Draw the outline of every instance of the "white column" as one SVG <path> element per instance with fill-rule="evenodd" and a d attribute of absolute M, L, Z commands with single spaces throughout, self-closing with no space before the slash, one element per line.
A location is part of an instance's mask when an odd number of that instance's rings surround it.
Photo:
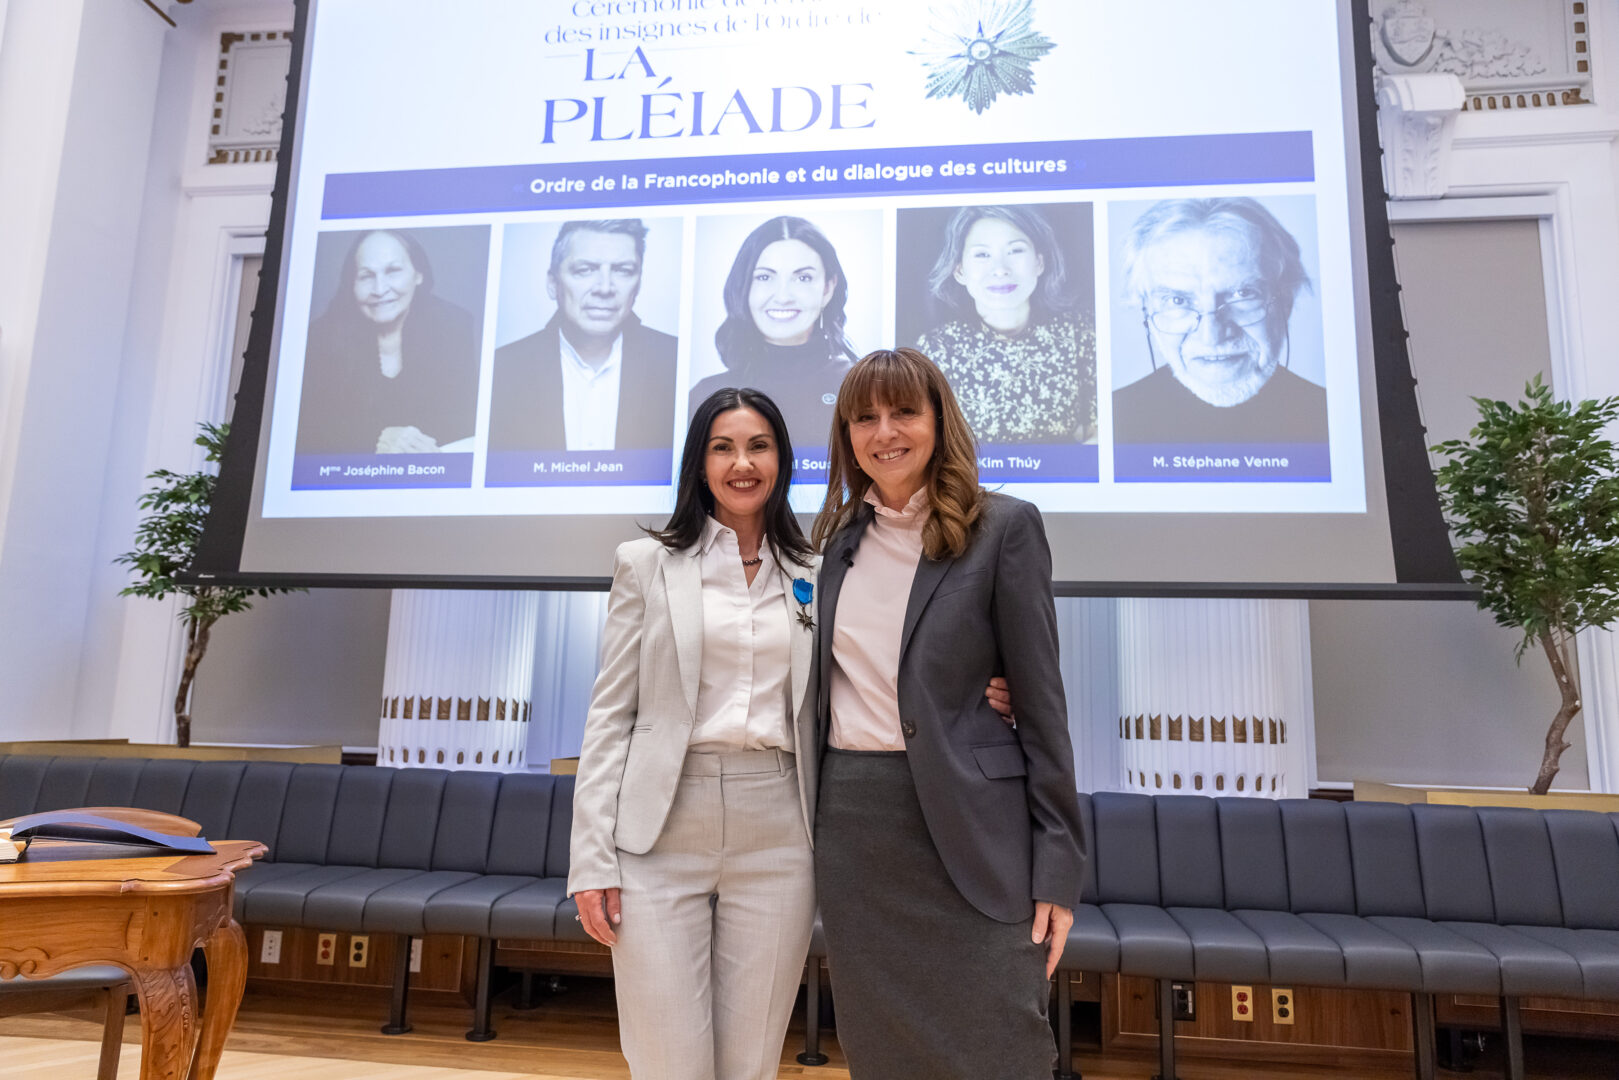
<path fill-rule="evenodd" d="M 1060 644 L 1060 663 L 1068 710 L 1077 788 L 1085 792 L 1114 790 L 1121 774 L 1119 741 L 1116 730 L 1119 713 L 1117 680 L 1119 671 L 1115 608 L 1118 602 L 1108 597 L 1058 597 L 1055 604 Z"/>
<path fill-rule="evenodd" d="M 1131 598 L 1118 601 L 1119 711 L 1117 730 L 1123 791 L 1240 796 L 1303 797 L 1310 787 L 1313 722 L 1310 690 L 1307 602 L 1300 600 L 1207 600 Z"/>
<path fill-rule="evenodd" d="M 387 766 L 504 770 L 525 769 L 540 596 L 533 592 L 487 592 L 452 590 L 394 590 L 384 674 L 378 763 Z"/>

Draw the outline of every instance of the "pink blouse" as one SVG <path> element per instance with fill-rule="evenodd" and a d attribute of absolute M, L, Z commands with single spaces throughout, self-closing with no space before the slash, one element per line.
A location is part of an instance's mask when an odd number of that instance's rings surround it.
<path fill-rule="evenodd" d="M 930 512 L 925 487 L 916 493 L 901 512 L 883 506 L 873 486 L 865 499 L 875 507 L 875 514 L 846 573 L 837 602 L 832 647 L 830 746 L 851 750 L 905 750 L 897 692 L 903 624 L 913 580 L 923 552 L 922 531 Z"/>

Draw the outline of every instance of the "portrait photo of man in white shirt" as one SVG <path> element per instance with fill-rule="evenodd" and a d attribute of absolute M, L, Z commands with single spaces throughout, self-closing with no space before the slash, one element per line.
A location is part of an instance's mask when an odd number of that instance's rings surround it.
<path fill-rule="evenodd" d="M 541 329 L 495 349 L 488 446 L 491 451 L 606 451 L 672 448 L 677 350 L 675 337 L 644 325 L 634 311 L 643 280 L 649 229 L 640 219 L 569 220 L 556 229 L 544 278 L 544 298 L 555 306 L 555 313 Z M 507 260 L 532 256 L 532 245 L 511 242 L 516 227 L 508 230 Z M 540 303 L 531 293 L 518 302 Z"/>

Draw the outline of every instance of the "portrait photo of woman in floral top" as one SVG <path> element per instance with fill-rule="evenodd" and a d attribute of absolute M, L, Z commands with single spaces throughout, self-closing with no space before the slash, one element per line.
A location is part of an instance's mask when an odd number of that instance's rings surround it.
<path fill-rule="evenodd" d="M 997 205 L 899 211 L 900 252 L 921 249 L 937 253 L 926 279 L 925 307 L 932 316 L 915 337 L 917 347 L 937 363 L 948 378 L 979 443 L 987 445 L 1084 442 L 1096 439 L 1096 371 L 1091 204 Z M 902 273 L 899 337 L 906 339 L 907 321 L 915 325 L 919 288 L 906 290 Z"/>

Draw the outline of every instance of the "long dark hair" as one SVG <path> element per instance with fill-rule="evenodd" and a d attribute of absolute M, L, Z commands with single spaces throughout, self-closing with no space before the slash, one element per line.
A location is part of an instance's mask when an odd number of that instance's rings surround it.
<path fill-rule="evenodd" d="M 726 387 L 713 392 L 696 408 L 689 425 L 682 454 L 675 509 L 663 530 L 648 528 L 644 531 L 673 551 L 688 549 L 701 539 L 706 519 L 715 511 L 714 496 L 704 482 L 707 445 L 715 419 L 726 412 L 742 408 L 752 409 L 766 419 L 777 443 L 778 475 L 764 507 L 764 536 L 779 566 L 788 560 L 807 568 L 813 552 L 789 506 L 788 497 L 794 459 L 786 425 L 778 408 L 768 395 L 751 388 Z"/>
<path fill-rule="evenodd" d="M 434 276 L 430 261 L 423 246 L 409 231 L 392 229 L 367 229 L 356 232 L 344 259 L 337 285 L 327 305 L 323 317 L 332 321 L 357 325 L 371 325 L 360 312 L 354 298 L 353 289 L 357 270 L 358 248 L 371 236 L 379 233 L 394 238 L 402 245 L 417 272 L 422 275 L 422 283 L 415 288 L 418 294 L 431 294 L 434 286 Z"/>
<path fill-rule="evenodd" d="M 1064 254 L 1056 233 L 1046 216 L 1037 207 L 1018 205 L 990 205 L 959 208 L 947 223 L 940 253 L 928 277 L 929 293 L 946 317 L 977 319 L 975 302 L 954 276 L 964 257 L 967 233 L 977 221 L 988 218 L 1004 221 L 1027 236 L 1045 266 L 1031 299 L 1031 307 L 1035 318 L 1044 318 L 1069 311 L 1076 304 L 1068 278 Z"/>
<path fill-rule="evenodd" d="M 753 230 L 742 243 L 728 275 L 723 295 L 727 318 L 715 333 L 715 346 L 727 370 L 740 371 L 764 357 L 766 340 L 755 325 L 748 301 L 754 269 L 765 248 L 776 241 L 797 240 L 809 246 L 820 257 L 826 275 L 834 281 L 834 287 L 810 340 L 822 342 L 828 358 L 853 361 L 856 356 L 844 333 L 848 283 L 834 248 L 824 234 L 806 219 L 790 216 L 779 216 L 768 220 Z"/>

